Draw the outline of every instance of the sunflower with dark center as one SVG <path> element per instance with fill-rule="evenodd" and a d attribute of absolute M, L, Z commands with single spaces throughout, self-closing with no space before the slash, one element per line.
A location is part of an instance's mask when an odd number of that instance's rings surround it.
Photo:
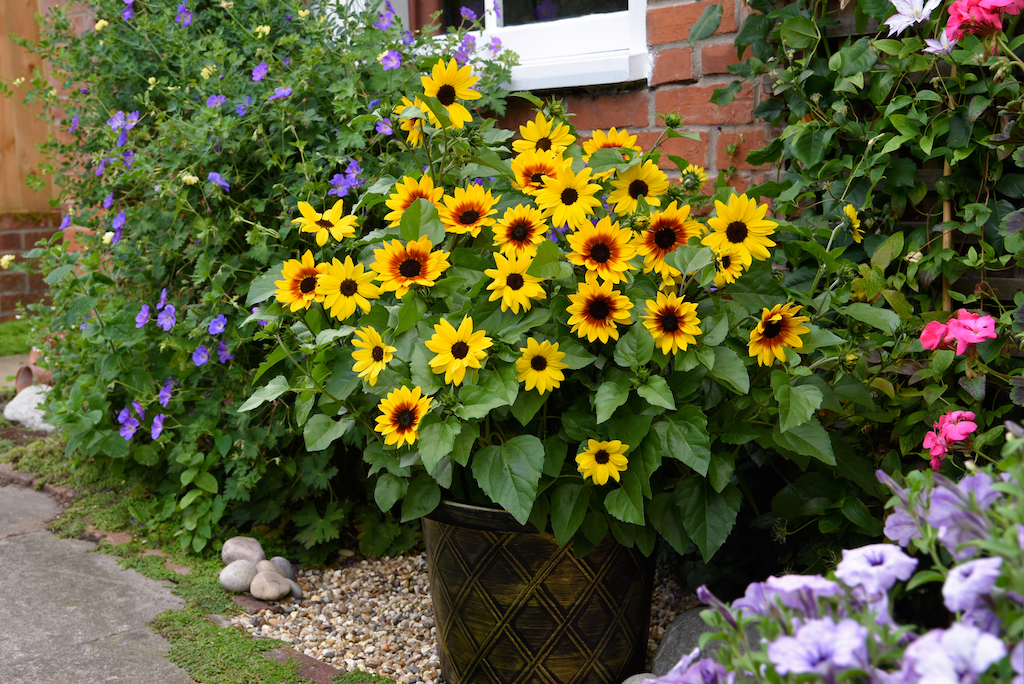
<path fill-rule="evenodd" d="M 776 359 L 785 363 L 784 347 L 800 349 L 803 345 L 800 335 L 808 333 L 810 329 L 800 324 L 809 321 L 808 317 L 798 315 L 802 307 L 794 303 L 788 303 L 784 305 L 776 305 L 772 309 L 764 308 L 759 322 L 751 333 L 748 349 L 749 356 L 757 358 L 759 366 L 771 366 Z"/>
<path fill-rule="evenodd" d="M 325 296 L 317 292 L 318 279 L 328 270 L 328 264 L 316 264 L 311 251 L 307 250 L 300 260 L 289 260 L 284 263 L 281 273 L 283 280 L 273 281 L 277 288 L 275 295 L 276 301 L 290 305 L 290 311 L 294 312 L 300 309 L 308 309 L 313 302 L 322 302 Z"/>
<path fill-rule="evenodd" d="M 374 250 L 375 260 L 370 267 L 377 274 L 376 279 L 381 281 L 381 290 L 385 292 L 394 291 L 398 298 L 403 297 L 413 285 L 431 287 L 445 270 L 451 266 L 448 260 L 450 253 L 439 250 L 431 252 L 433 244 L 425 235 L 417 240 L 409 242 L 404 246 L 396 239 L 390 243 L 384 242 L 384 249 Z"/>
<path fill-rule="evenodd" d="M 366 378 L 371 386 L 375 386 L 379 375 L 392 359 L 397 349 L 386 344 L 380 335 L 373 327 L 368 326 L 356 330 L 352 345 L 358 349 L 351 354 L 354 361 L 353 370 L 361 378 Z"/>
<path fill-rule="evenodd" d="M 520 204 L 515 207 L 507 209 L 501 219 L 497 220 L 492 229 L 494 236 L 494 246 L 499 247 L 501 253 L 507 256 L 527 256 L 532 257 L 536 254 L 540 244 L 546 239 L 545 234 L 547 226 L 540 211 L 534 207 L 527 205 Z"/>
<path fill-rule="evenodd" d="M 547 296 L 541 283 L 542 279 L 525 273 L 534 261 L 532 256 L 524 256 L 493 254 L 497 269 L 488 269 L 483 272 L 492 279 L 492 283 L 486 288 L 493 291 L 488 301 L 501 300 L 501 311 L 510 310 L 518 315 L 520 308 L 528 312 L 532 307 L 531 299 L 541 299 Z"/>
<path fill-rule="evenodd" d="M 735 282 L 751 264 L 750 255 L 728 246 L 725 251 L 716 254 L 716 265 L 718 272 L 713 281 L 715 286 L 720 287 Z"/>
<path fill-rule="evenodd" d="M 417 181 L 408 175 L 394 185 L 394 191 L 384 203 L 392 211 L 385 216 L 391 227 L 399 226 L 405 211 L 418 199 L 424 199 L 432 203 L 437 209 L 441 208 L 441 200 L 445 190 L 441 187 L 434 187 L 433 178 L 425 174 Z"/>
<path fill-rule="evenodd" d="M 644 273 L 655 272 L 663 277 L 669 276 L 674 277 L 680 274 L 678 270 L 666 263 L 665 258 L 687 242 L 690 238 L 700 235 L 702 228 L 699 222 L 690 218 L 690 206 L 685 204 L 677 208 L 677 202 L 673 201 L 664 211 L 653 212 L 647 225 L 632 242 L 638 253 L 644 257 Z"/>
<path fill-rule="evenodd" d="M 544 188 L 536 194 L 535 201 L 545 217 L 551 217 L 552 224 L 557 227 L 566 225 L 575 230 L 590 224 L 588 217 L 602 203 L 595 195 L 602 189 L 600 185 L 591 182 L 591 168 L 585 168 L 578 174 L 574 173 L 570 166 L 559 168 L 555 176 L 544 176 Z"/>
<path fill-rule="evenodd" d="M 484 226 L 492 226 L 495 222 L 493 215 L 498 211 L 494 208 L 502 196 L 492 197 L 490 190 L 486 190 L 481 186 L 473 184 L 466 188 L 455 188 L 452 196 L 445 195 L 442 199 L 443 205 L 439 209 L 440 220 L 445 226 L 447 232 L 455 234 L 464 234 L 468 232 L 473 238 L 477 237 Z"/>
<path fill-rule="evenodd" d="M 618 131 L 613 126 L 607 133 L 600 130 L 593 131 L 593 137 L 583 142 L 583 160 L 589 163 L 590 159 L 594 152 L 603 149 L 617 149 L 634 151 L 639 154 L 643 152 L 642 148 L 636 144 L 637 136 L 631 135 L 625 130 Z M 605 179 L 611 177 L 614 173 L 614 169 L 594 175 L 596 179 Z M 626 162 L 630 156 L 624 151 L 621 158 Z"/>
<path fill-rule="evenodd" d="M 292 219 L 292 223 L 299 224 L 301 232 L 314 233 L 316 242 L 320 247 L 327 243 L 328 235 L 340 242 L 344 237 L 354 237 L 357 219 L 354 215 L 343 216 L 343 200 L 338 200 L 330 210 L 321 214 L 315 211 L 309 203 L 302 201 L 298 202 L 298 208 L 301 214 L 300 218 Z"/>
<path fill-rule="evenodd" d="M 480 92 L 471 89 L 480 78 L 472 75 L 472 68 L 469 64 L 460 69 L 453 57 L 446 66 L 442 58 L 432 67 L 431 76 L 420 76 L 425 96 L 436 98 L 446 110 L 453 126 L 460 129 L 472 119 L 471 113 L 457 100 L 475 100 L 481 97 Z"/>
<path fill-rule="evenodd" d="M 566 255 L 568 260 L 577 265 L 583 265 L 590 271 L 595 272 L 603 279 L 614 284 L 624 281 L 626 271 L 636 269 L 629 261 L 636 255 L 636 249 L 631 242 L 632 234 L 629 229 L 621 228 L 618 222 L 612 223 L 610 217 L 605 216 L 595 225 L 586 225 L 575 232 L 567 235 L 567 240 L 574 251 Z"/>
<path fill-rule="evenodd" d="M 445 374 L 445 384 L 451 383 L 457 386 L 461 384 L 468 368 L 479 369 L 487 356 L 486 349 L 492 346 L 492 341 L 483 330 L 474 332 L 472 318 L 465 316 L 457 330 L 443 317 L 438 325 L 434 325 L 435 333 L 424 345 L 436 354 L 428 363 L 435 374 Z"/>
<path fill-rule="evenodd" d="M 555 121 L 546 119 L 539 111 L 534 121 L 530 121 L 520 127 L 521 140 L 513 141 L 513 150 L 517 153 L 522 153 L 533 150 L 553 153 L 558 156 L 575 141 L 575 137 L 569 133 L 569 125 L 563 124 L 555 125 Z"/>
<path fill-rule="evenodd" d="M 563 159 L 561 155 L 548 151 L 528 150 L 512 158 L 511 169 L 514 175 L 513 187 L 526 195 L 534 195 L 545 186 L 543 182 L 545 176 L 555 176 L 560 168 L 568 166 L 572 161 Z"/>
<path fill-rule="evenodd" d="M 628 468 L 628 460 L 624 454 L 630 447 L 618 440 L 600 441 L 589 439 L 587 449 L 576 456 L 577 468 L 584 479 L 589 478 L 597 485 L 604 485 L 611 478 L 618 482 L 620 481 L 620 473 Z"/>
<path fill-rule="evenodd" d="M 383 436 L 386 445 L 395 445 L 400 448 L 404 444 L 412 445 L 417 440 L 419 424 L 432 405 L 432 399 L 428 396 L 421 396 L 422 390 L 418 386 L 411 390 L 407 387 L 403 386 L 391 391 L 377 406 L 382 415 L 377 417 L 375 430 Z"/>
<path fill-rule="evenodd" d="M 519 349 L 523 356 L 516 360 L 516 366 L 519 382 L 524 382 L 526 391 L 536 389 L 537 393 L 543 394 L 558 387 L 564 379 L 563 369 L 567 368 L 567 364 L 561 362 L 566 353 L 559 351 L 559 344 L 546 341 L 539 343 L 532 337 L 527 339 L 527 346 Z"/>
<path fill-rule="evenodd" d="M 351 316 L 358 306 L 365 314 L 370 312 L 370 299 L 380 298 L 381 289 L 372 283 L 376 274 L 370 271 L 365 272 L 362 264 L 354 263 L 351 256 L 346 256 L 344 263 L 335 258 L 320 277 L 317 286 L 317 294 L 323 295 L 324 308 L 333 317 L 343 321 Z"/>
<path fill-rule="evenodd" d="M 407 140 L 411 147 L 419 147 L 423 145 L 423 125 L 426 120 L 436 129 L 442 128 L 441 123 L 429 108 L 417 96 L 411 103 L 406 97 L 402 97 L 402 104 L 395 107 L 395 115 L 399 117 L 401 130 L 407 131 Z M 405 113 L 407 108 L 414 108 L 420 111 L 420 115 L 416 115 L 412 112 Z"/>
<path fill-rule="evenodd" d="M 767 247 L 774 247 L 776 243 L 767 237 L 775 233 L 778 223 L 764 218 L 769 207 L 765 204 L 758 206 L 756 201 L 744 195 L 731 195 L 727 204 L 715 200 L 716 216 L 707 220 L 711 232 L 702 239 L 702 244 L 712 248 L 716 253 L 723 253 L 730 247 L 739 251 L 748 266 L 751 259 L 765 260 L 772 256 Z"/>
<path fill-rule="evenodd" d="M 674 354 L 680 350 L 685 351 L 690 344 L 695 344 L 695 336 L 701 334 L 700 321 L 696 314 L 697 304 L 685 301 L 673 293 L 659 292 L 656 300 L 646 300 L 647 313 L 642 317 L 644 326 L 650 331 L 656 345 L 660 347 L 664 354 Z"/>
<path fill-rule="evenodd" d="M 667 192 L 669 185 L 667 175 L 661 171 L 652 161 L 648 160 L 642 163 L 638 163 L 619 173 L 617 178 L 611 181 L 613 189 L 608 198 L 608 204 L 615 204 L 614 211 L 621 215 L 637 212 L 639 198 L 643 197 L 647 204 L 653 207 L 660 206 L 660 197 Z"/>
<path fill-rule="evenodd" d="M 570 315 L 568 322 L 572 331 L 580 337 L 585 337 L 591 342 L 598 339 L 606 343 L 609 338 L 617 340 L 619 336 L 617 325 L 627 325 L 632 322 L 629 311 L 633 306 L 632 302 L 612 287 L 611 282 L 606 280 L 599 285 L 595 271 L 588 271 L 584 282 L 579 283 L 577 294 L 567 295 L 571 303 L 566 310 Z"/>

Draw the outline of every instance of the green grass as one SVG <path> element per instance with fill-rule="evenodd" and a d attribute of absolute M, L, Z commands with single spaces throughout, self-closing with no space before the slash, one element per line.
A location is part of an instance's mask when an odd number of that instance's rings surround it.
<path fill-rule="evenodd" d="M 29 337 L 32 324 L 31 320 L 27 318 L 0 323 L 0 355 L 28 354 L 31 348 Z"/>

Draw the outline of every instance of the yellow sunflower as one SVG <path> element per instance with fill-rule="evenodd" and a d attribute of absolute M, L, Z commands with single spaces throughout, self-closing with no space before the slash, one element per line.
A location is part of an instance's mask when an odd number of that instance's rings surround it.
<path fill-rule="evenodd" d="M 552 223 L 557 229 L 568 224 L 573 230 L 589 224 L 587 217 L 602 203 L 595 195 L 601 190 L 601 186 L 591 182 L 591 168 L 586 168 L 576 175 L 568 165 L 557 170 L 555 176 L 543 176 L 544 188 L 537 192 L 535 200 L 545 217 L 552 217 Z"/>
<path fill-rule="evenodd" d="M 562 159 L 561 155 L 550 151 L 528 150 L 512 158 L 511 169 L 514 175 L 513 187 L 526 195 L 534 195 L 544 187 L 544 176 L 555 177 L 559 169 L 571 165 L 571 160 Z"/>
<path fill-rule="evenodd" d="M 299 224 L 301 232 L 314 233 L 316 243 L 321 247 L 328 241 L 328 235 L 339 241 L 346 237 L 351 237 L 355 235 L 356 216 L 343 216 L 343 200 L 338 200 L 330 210 L 321 214 L 315 211 L 309 203 L 301 201 L 297 204 L 302 216 L 290 222 Z"/>
<path fill-rule="evenodd" d="M 644 273 L 654 271 L 663 277 L 668 276 L 674 277 L 679 275 L 679 271 L 665 262 L 666 256 L 685 244 L 692 237 L 699 235 L 702 231 L 702 225 L 689 217 L 690 206 L 685 204 L 677 208 L 677 202 L 673 201 L 664 211 L 653 212 L 647 225 L 633 241 L 638 253 L 644 257 Z"/>
<path fill-rule="evenodd" d="M 285 262 L 282 269 L 282 280 L 273 282 L 277 287 L 275 294 L 276 300 L 284 304 L 290 304 L 290 310 L 294 312 L 301 308 L 307 309 L 314 301 L 322 302 L 325 296 L 317 292 L 318 279 L 327 271 L 328 264 L 315 264 L 311 251 L 307 250 L 302 256 L 301 261 L 292 259 Z"/>
<path fill-rule="evenodd" d="M 708 219 L 708 225 L 712 232 L 703 238 L 702 244 L 711 247 L 715 252 L 724 253 L 727 247 L 734 247 L 742 253 L 762 261 L 771 257 L 768 247 L 773 247 L 776 243 L 767 237 L 773 234 L 778 224 L 765 218 L 768 208 L 766 204 L 758 206 L 755 200 L 744 195 L 730 195 L 728 205 L 715 200 L 716 216 Z"/>
<path fill-rule="evenodd" d="M 373 327 L 367 326 L 356 331 L 352 344 L 358 350 L 352 353 L 352 357 L 355 361 L 353 368 L 360 378 L 366 378 L 371 386 L 375 385 L 379 375 L 392 359 L 396 348 L 385 344 L 381 336 Z"/>
<path fill-rule="evenodd" d="M 416 117 L 400 119 L 400 129 L 407 132 L 407 142 L 414 147 L 420 147 L 423 143 L 423 118 Z M 441 128 L 440 122 L 430 109 L 418 97 L 411 101 L 402 96 L 402 104 L 395 107 L 395 114 L 399 117 L 407 107 L 416 107 L 435 128 Z"/>
<path fill-rule="evenodd" d="M 667 191 L 669 186 L 667 175 L 656 166 L 652 161 L 648 160 L 642 164 L 638 163 L 619 173 L 617 178 L 610 183 L 614 189 L 608 197 L 609 204 L 615 204 L 614 211 L 619 214 L 634 213 L 637 209 L 639 197 L 643 197 L 649 206 L 661 206 L 659 197 Z"/>
<path fill-rule="evenodd" d="M 377 299 L 381 293 L 380 288 L 373 284 L 375 274 L 370 271 L 364 272 L 363 264 L 353 263 L 351 256 L 346 256 L 344 264 L 335 257 L 320 277 L 317 284 L 317 295 L 323 295 L 324 308 L 329 311 L 331 316 L 340 320 L 345 320 L 353 314 L 358 306 L 365 314 L 371 309 L 369 299 Z"/>
<path fill-rule="evenodd" d="M 843 207 L 843 211 L 846 217 L 846 222 L 849 227 L 852 238 L 857 243 L 863 242 L 864 231 L 860 228 L 861 224 L 857 210 L 853 205 L 848 204 Z"/>
<path fill-rule="evenodd" d="M 606 343 L 609 338 L 617 340 L 619 336 L 617 324 L 625 325 L 631 323 L 629 311 L 633 306 L 629 299 L 613 289 L 610 280 L 598 285 L 595 271 L 588 271 L 584 282 L 579 283 L 578 293 L 568 295 L 571 305 L 566 309 L 570 316 L 568 322 L 572 331 L 592 342 L 597 338 Z"/>
<path fill-rule="evenodd" d="M 385 241 L 383 249 L 374 251 L 375 259 L 370 268 L 377 273 L 376 279 L 382 282 L 381 291 L 394 291 L 397 297 L 402 298 L 413 285 L 433 286 L 442 273 L 450 266 L 448 259 L 449 253 L 442 250 L 431 252 L 433 244 L 425 235 L 415 241 L 410 241 L 404 246 L 397 240 L 393 240 L 390 244 Z"/>
<path fill-rule="evenodd" d="M 618 222 L 612 223 L 610 217 L 605 216 L 595 226 L 587 224 L 575 232 L 567 235 L 567 239 L 573 251 L 566 255 L 568 260 L 577 265 L 583 265 L 591 272 L 595 272 L 606 281 L 616 284 L 625 280 L 624 272 L 635 267 L 628 261 L 636 255 L 636 249 L 631 242 L 632 234 L 630 230 L 620 227 Z"/>
<path fill-rule="evenodd" d="M 526 391 L 535 389 L 541 394 L 557 388 L 564 379 L 563 369 L 567 368 L 567 364 L 560 362 L 565 357 L 565 353 L 559 351 L 558 344 L 547 341 L 539 343 L 532 337 L 527 339 L 527 346 L 520 349 L 522 356 L 515 362 L 519 381 L 524 382 Z"/>
<path fill-rule="evenodd" d="M 461 384 L 465 376 L 467 368 L 479 369 L 487 354 L 485 350 L 493 345 L 491 338 L 485 336 L 484 330 L 474 332 L 472 318 L 465 316 L 457 331 L 446 319 L 441 319 L 440 323 L 434 326 L 435 333 L 424 345 L 436 354 L 428 363 L 435 374 L 445 373 L 445 384 L 452 383 L 457 386 Z"/>
<path fill-rule="evenodd" d="M 584 141 L 583 146 L 583 161 L 589 162 L 591 155 L 599 149 L 627 149 L 642 153 L 642 148 L 636 144 L 637 136 L 631 135 L 625 130 L 617 131 L 614 126 L 606 133 L 600 130 L 595 130 L 591 139 Z M 596 175 L 595 178 L 600 179 L 611 177 L 615 172 L 611 170 Z M 623 153 L 623 160 L 627 160 L 627 155 Z"/>
<path fill-rule="evenodd" d="M 484 226 L 492 226 L 496 220 L 491 216 L 496 213 L 495 206 L 502 196 L 492 197 L 490 190 L 485 190 L 482 186 L 474 184 L 466 188 L 455 188 L 452 197 L 446 195 L 442 197 L 443 205 L 439 209 L 440 219 L 445 226 L 447 232 L 458 234 L 470 233 L 473 238 L 477 237 Z"/>
<path fill-rule="evenodd" d="M 533 256 L 523 256 L 494 254 L 497 269 L 486 269 L 484 274 L 494 280 L 486 289 L 493 290 L 488 301 L 501 300 L 501 311 L 510 309 L 518 315 L 520 307 L 526 312 L 532 308 L 531 299 L 541 299 L 547 296 L 541 283 L 541 279 L 526 273 L 533 261 Z"/>
<path fill-rule="evenodd" d="M 797 316 L 802 306 L 791 303 L 776 305 L 771 310 L 763 308 L 761 319 L 751 333 L 748 349 L 749 356 L 757 358 L 759 366 L 771 366 L 776 359 L 785 362 L 785 355 L 781 348 L 786 347 L 797 349 L 802 348 L 802 341 L 799 336 L 809 332 L 809 328 L 799 325 L 809 320 L 807 316 Z"/>
<path fill-rule="evenodd" d="M 751 262 L 749 253 L 741 252 L 735 248 L 730 247 L 724 251 L 716 254 L 716 264 L 718 272 L 713 281 L 715 286 L 720 287 L 735 282 L 742 274 L 745 268 L 749 267 Z"/>
<path fill-rule="evenodd" d="M 502 218 L 498 220 L 493 228 L 494 238 L 494 246 L 498 246 L 502 253 L 508 256 L 514 255 L 531 257 L 536 255 L 539 245 L 545 240 L 546 224 L 540 211 L 534 207 L 520 204 L 513 208 L 508 208 Z"/>
<path fill-rule="evenodd" d="M 680 182 L 681 187 L 690 194 L 700 193 L 708 179 L 707 173 L 703 167 L 696 166 L 692 164 L 688 164 L 686 168 L 681 171 Z"/>
<path fill-rule="evenodd" d="M 398 226 L 405 211 L 410 206 L 418 199 L 426 199 L 439 209 L 441 206 L 440 202 L 445 190 L 440 187 L 435 188 L 432 178 L 428 175 L 423 175 L 418 182 L 408 175 L 395 184 L 394 191 L 384 203 L 392 211 L 385 216 L 392 228 Z"/>
<path fill-rule="evenodd" d="M 513 150 L 519 154 L 529 150 L 548 151 L 560 154 L 576 140 L 569 132 L 569 126 L 565 124 L 560 124 L 556 126 L 554 120 L 547 120 L 542 113 L 538 112 L 535 120 L 528 122 L 519 128 L 522 139 L 513 142 Z"/>
<path fill-rule="evenodd" d="M 605 485 L 610 477 L 619 483 L 620 479 L 619 473 L 627 469 L 628 463 L 625 453 L 630 447 L 618 440 L 606 441 L 599 441 L 590 439 L 586 450 L 576 456 L 577 469 L 582 475 L 584 479 L 591 478 L 596 485 Z"/>
<path fill-rule="evenodd" d="M 412 445 L 418 437 L 418 427 L 422 419 L 430 409 L 433 400 L 428 396 L 421 396 L 422 390 L 418 386 L 411 390 L 404 386 L 389 392 L 385 399 L 381 401 L 378 407 L 382 414 L 377 419 L 376 431 L 384 436 L 385 444 L 401 446 L 406 443 Z"/>
<path fill-rule="evenodd" d="M 445 108 L 454 127 L 461 129 L 464 125 L 472 120 L 471 113 L 457 100 L 475 100 L 481 97 L 480 93 L 472 89 L 480 77 L 472 76 L 472 66 L 466 65 L 460 69 L 454 57 L 446 66 L 442 58 L 432 68 L 431 76 L 420 76 L 425 95 L 429 97 L 436 97 Z"/>
<path fill-rule="evenodd" d="M 665 354 L 674 354 L 679 350 L 685 351 L 689 344 L 695 344 L 695 336 L 701 334 L 700 321 L 696 314 L 697 304 L 684 301 L 673 293 L 667 294 L 659 292 L 656 300 L 646 300 L 647 313 L 643 317 L 643 324 L 651 333 L 656 345 L 660 347 Z"/>

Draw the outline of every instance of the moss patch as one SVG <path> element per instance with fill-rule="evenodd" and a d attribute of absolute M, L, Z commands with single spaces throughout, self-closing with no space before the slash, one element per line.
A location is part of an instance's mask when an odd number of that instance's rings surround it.
<path fill-rule="evenodd" d="M 4 355 L 12 355 L 29 354 L 31 347 L 29 340 L 32 326 L 31 319 L 23 318 L 19 320 L 12 320 L 0 323 L 0 349 L 4 350 Z"/>

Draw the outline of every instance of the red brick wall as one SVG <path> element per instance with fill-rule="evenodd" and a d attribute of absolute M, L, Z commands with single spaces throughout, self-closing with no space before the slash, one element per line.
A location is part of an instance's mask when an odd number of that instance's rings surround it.
<path fill-rule="evenodd" d="M 19 214 L 0 214 L 0 254 L 19 254 L 32 248 L 36 241 L 51 236 L 60 222 L 60 214 L 42 214 L 23 213 Z M 43 276 L 5 271 L 0 271 L 0 321 L 12 319 L 17 311 L 17 305 L 39 302 L 47 295 L 48 287 L 43 282 Z"/>

